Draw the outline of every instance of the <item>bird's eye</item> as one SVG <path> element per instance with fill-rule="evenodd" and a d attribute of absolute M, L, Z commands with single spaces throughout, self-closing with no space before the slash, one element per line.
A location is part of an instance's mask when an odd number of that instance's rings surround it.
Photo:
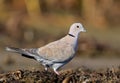
<path fill-rule="evenodd" d="M 79 28 L 79 26 L 76 27 Z"/>

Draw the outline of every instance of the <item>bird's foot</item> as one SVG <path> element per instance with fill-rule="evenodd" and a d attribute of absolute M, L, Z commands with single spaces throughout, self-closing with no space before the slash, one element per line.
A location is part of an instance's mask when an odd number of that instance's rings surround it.
<path fill-rule="evenodd" d="M 49 70 L 47 69 L 49 68 L 45 67 L 45 71 Z"/>

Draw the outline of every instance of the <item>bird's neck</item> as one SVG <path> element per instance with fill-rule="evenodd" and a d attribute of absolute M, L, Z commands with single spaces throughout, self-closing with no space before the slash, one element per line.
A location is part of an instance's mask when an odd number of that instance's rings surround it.
<path fill-rule="evenodd" d="M 68 37 L 67 40 L 68 38 L 68 42 L 66 42 L 70 44 L 75 48 L 73 49 L 77 50 L 78 41 L 79 33 L 78 35 L 74 35 L 69 33 L 66 37 Z"/>
<path fill-rule="evenodd" d="M 74 35 L 69 33 L 68 35 L 72 37 L 76 37 Z"/>
<path fill-rule="evenodd" d="M 79 36 L 79 33 L 69 31 L 71 32 L 67 33 L 69 34 L 67 35 L 71 37 L 75 39 L 73 40 L 77 40 Z"/>

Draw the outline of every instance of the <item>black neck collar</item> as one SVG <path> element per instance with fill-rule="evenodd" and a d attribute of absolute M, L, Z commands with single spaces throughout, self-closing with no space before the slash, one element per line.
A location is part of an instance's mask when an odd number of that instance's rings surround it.
<path fill-rule="evenodd" d="M 71 34 L 67 34 L 70 35 L 68 36 L 75 37 L 75 36 Z"/>

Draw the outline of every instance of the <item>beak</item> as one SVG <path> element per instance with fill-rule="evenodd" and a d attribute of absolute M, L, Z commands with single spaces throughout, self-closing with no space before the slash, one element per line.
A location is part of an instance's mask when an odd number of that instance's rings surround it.
<path fill-rule="evenodd" d="M 86 32 L 85 28 L 83 31 L 84 32 Z"/>

